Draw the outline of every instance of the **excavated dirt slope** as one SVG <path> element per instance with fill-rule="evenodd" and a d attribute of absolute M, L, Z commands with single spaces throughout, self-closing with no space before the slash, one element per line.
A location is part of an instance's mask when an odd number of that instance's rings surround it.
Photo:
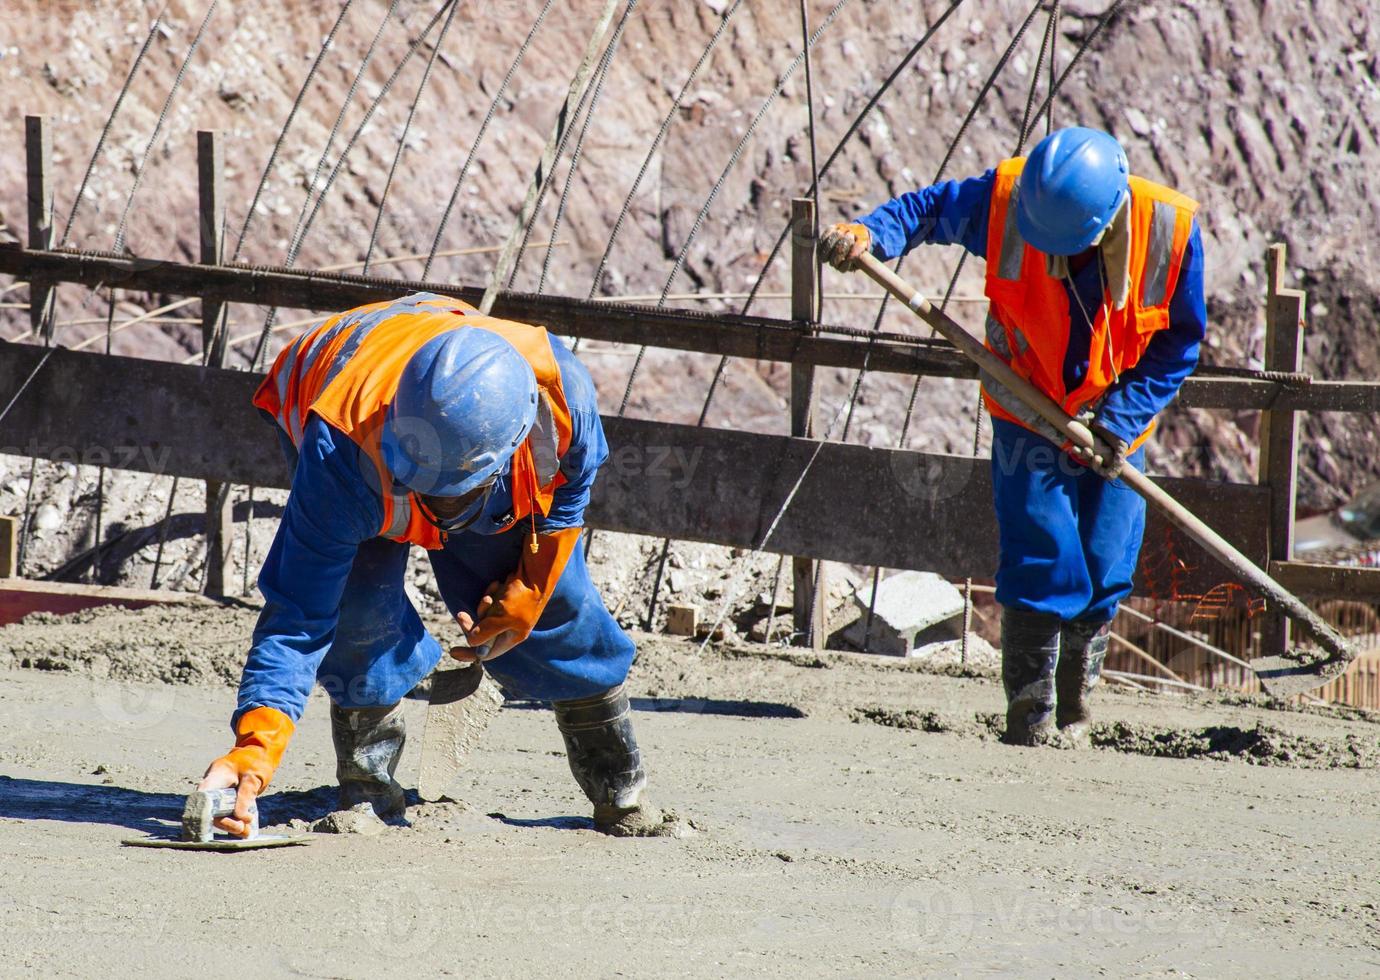
<path fill-rule="evenodd" d="M 1126 4 L 1080 62 L 1054 108 L 1054 123 L 1105 126 L 1125 142 L 1136 170 L 1202 200 L 1212 326 L 1207 359 L 1238 365 L 1260 352 L 1261 252 L 1271 240 L 1289 243 L 1293 270 L 1312 293 L 1307 366 L 1327 377 L 1374 378 L 1378 304 L 1371 280 L 1380 194 L 1370 177 L 1380 122 L 1380 15 L 1368 0 L 1289 4 L 1146 1 Z M 772 96 L 799 46 L 798 6 L 783 1 L 742 3 L 669 126 L 660 152 L 652 156 L 600 282 L 591 279 L 653 138 L 729 1 L 639 3 L 630 15 L 586 137 L 543 289 L 573 295 L 657 296 L 663 291 L 741 292 L 751 286 L 811 169 L 801 68 Z M 231 237 L 238 237 L 248 203 L 310 63 L 340 8 L 337 4 L 259 4 L 221 0 L 150 153 L 128 219 L 126 245 L 140 255 L 190 258 L 196 251 L 194 129 L 218 126 L 227 140 Z M 54 118 L 58 228 L 63 230 L 76 187 L 158 3 L 127 0 L 65 9 L 28 1 L 7 6 L 8 39 L 0 50 L 0 142 L 13 165 L 0 169 L 0 215 L 16 236 L 23 227 L 22 113 L 47 112 Z M 853 215 L 936 176 L 948 146 L 1029 6 L 960 3 L 822 178 L 824 220 Z M 461 4 L 419 105 L 388 197 L 374 258 L 427 252 L 481 122 L 541 5 Z M 437 5 L 406 0 L 354 2 L 279 152 L 241 259 L 282 263 L 312 186 L 323 186 L 369 106 Z M 554 4 L 493 116 L 439 247 L 492 247 L 504 240 L 599 4 Z M 826 159 L 878 84 L 951 5 L 940 0 L 903 4 L 846 1 L 807 4 L 819 37 L 813 62 L 819 158 Z M 95 168 L 68 244 L 109 249 L 164 100 L 208 5 L 173 0 Z M 361 134 L 301 245 L 299 265 L 362 260 L 429 48 L 423 43 Z M 946 176 L 975 173 L 1014 150 L 1046 17 L 1038 15 L 958 144 Z M 1330 506 L 1380 473 L 1373 427 L 1354 415 L 1309 418 L 1301 499 L 1306 507 Z M 1174 415 L 1152 460 L 1163 471 L 1245 476 L 1254 458 L 1252 421 L 1199 412 Z M 696 419 L 715 358 L 654 352 L 633 392 L 630 411 L 685 421 Z M 786 374 L 780 367 L 734 363 L 709 422 L 782 431 Z M 915 447 L 966 453 L 971 448 L 972 385 L 932 381 L 920 386 L 922 418 L 909 440 Z M 874 377 L 865 384 L 849 438 L 894 443 L 909 386 L 900 378 Z M 197 349 L 190 327 L 142 325 L 116 335 L 114 350 L 181 359 Z M 1081 0 L 1063 4 L 1056 63 L 1062 71 L 1108 4 Z M 630 352 L 586 349 L 608 406 L 621 398 Z M 75 289 L 63 298 L 63 320 L 101 320 L 64 328 L 68 342 L 100 332 L 105 306 Z M 930 249 L 907 266 L 917 282 L 934 290 L 947 281 L 956 255 Z M 433 276 L 481 283 L 493 262 L 491 254 L 438 259 Z M 827 300 L 825 318 L 867 326 L 873 304 Z M 335 137 L 328 139 L 374 34 L 379 41 Z M 538 288 L 542 253 L 529 252 L 516 274 L 517 288 Z M 851 374 L 830 372 L 826 416 L 853 386 Z M 535 244 L 548 240 L 559 196 L 554 191 L 536 222 Z M 235 309 L 236 334 L 254 335 L 264 311 Z M 768 293 L 786 289 L 786 263 L 777 262 L 763 286 Z M 981 263 L 969 263 L 957 293 L 974 295 Z M 378 271 L 418 275 L 421 261 L 379 267 Z M 864 287 L 829 273 L 828 293 Z M 785 316 L 785 300 L 764 299 L 759 310 Z M 723 178 L 699 230 L 695 217 Z M 914 329 L 900 313 L 887 326 Z M 161 298 L 124 296 L 147 307 Z M 684 270 L 668 278 L 683 250 Z"/>

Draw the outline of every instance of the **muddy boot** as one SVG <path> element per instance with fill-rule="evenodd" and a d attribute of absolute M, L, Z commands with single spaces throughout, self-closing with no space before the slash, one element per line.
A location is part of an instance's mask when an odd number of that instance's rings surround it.
<path fill-rule="evenodd" d="M 393 777 L 405 742 L 405 726 L 401 704 L 385 707 L 347 709 L 331 703 L 332 735 L 337 757 L 337 777 L 339 784 L 339 808 L 345 810 L 364 802 L 369 802 L 380 819 L 387 820 L 401 816 L 405 809 L 404 789 Z"/>
<path fill-rule="evenodd" d="M 1055 702 L 1055 670 L 1060 644 L 1060 618 L 1056 615 L 1003 607 L 1001 644 L 1003 681 L 1008 703 L 1004 742 L 1016 745 L 1036 745 L 1053 729 Z"/>
<path fill-rule="evenodd" d="M 647 780 L 632 727 L 628 697 L 621 685 L 604 693 L 583 699 L 553 702 L 553 709 L 566 746 L 570 768 L 577 782 L 594 806 L 594 821 L 597 829 L 607 830 L 640 811 L 639 799 Z"/>
<path fill-rule="evenodd" d="M 1060 651 L 1056 674 L 1057 702 L 1056 720 L 1058 728 L 1073 740 L 1085 739 L 1090 729 L 1092 717 L 1089 703 L 1091 691 L 1099 682 L 1110 638 L 1110 621 L 1075 621 L 1062 623 Z"/>

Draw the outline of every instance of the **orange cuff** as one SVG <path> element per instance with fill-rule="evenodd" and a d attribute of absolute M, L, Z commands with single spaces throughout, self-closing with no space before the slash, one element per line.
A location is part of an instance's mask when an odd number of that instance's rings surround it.
<path fill-rule="evenodd" d="M 268 786 L 276 771 L 289 741 L 295 730 L 295 725 L 287 715 L 277 709 L 261 705 L 241 715 L 237 728 L 238 737 L 234 748 L 218 761 L 227 763 L 241 776 L 248 774 L 256 775 L 262 782 L 261 791 Z"/>
<path fill-rule="evenodd" d="M 519 643 L 530 635 L 545 608 L 568 561 L 581 539 L 583 528 L 575 527 L 536 536 L 538 551 L 534 554 L 525 545 L 522 551 L 519 567 L 504 585 L 492 611 L 479 620 L 469 638 L 471 645 L 476 646 L 489 642 L 505 631 L 517 633 Z"/>

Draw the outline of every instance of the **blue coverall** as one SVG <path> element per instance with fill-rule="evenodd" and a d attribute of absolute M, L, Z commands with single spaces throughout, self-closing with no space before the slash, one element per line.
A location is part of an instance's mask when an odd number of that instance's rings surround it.
<path fill-rule="evenodd" d="M 409 545 L 376 536 L 382 522 L 382 503 L 366 478 L 373 464 L 345 434 L 311 414 L 299 452 L 275 424 L 293 472 L 291 493 L 276 536 L 258 579 L 265 601 L 242 676 L 233 727 L 243 713 L 259 705 L 275 708 L 298 721 L 314 684 L 319 682 L 337 704 L 346 708 L 393 705 L 431 671 L 443 653 L 403 591 Z M 589 577 L 581 548 L 576 546 L 533 632 L 523 643 L 485 665 L 489 673 L 514 695 L 553 701 L 587 697 L 623 683 L 634 656 L 634 644 L 615 623 Z M 452 614 L 465 610 L 473 615 L 490 582 L 506 580 L 517 568 L 532 527 L 527 519 L 499 534 L 513 507 L 507 473 L 500 477 L 478 522 L 462 533 L 449 535 L 442 549 L 428 552 L 440 593 Z M 580 526 L 597 472 L 608 455 L 592 380 L 574 355 L 555 337 L 551 340 L 572 422 L 572 439 L 560 466 L 566 482 L 556 489 L 550 514 L 535 521 L 539 533 Z"/>
<path fill-rule="evenodd" d="M 1130 592 L 1144 528 L 1145 501 L 1120 480 L 1109 482 L 1067 456 L 1054 443 L 1014 423 L 993 419 L 992 474 L 1000 544 L 996 599 L 1004 606 L 1055 614 L 1065 621 L 1105 622 L 1115 615 L 1117 604 Z M 1206 326 L 1201 235 L 1194 220 L 1175 291 L 1169 307 L 1169 327 L 1154 335 L 1138 363 L 1113 385 L 1097 413 L 1096 422 L 1131 444 L 1171 400 L 1196 365 Z M 858 220 L 871 231 L 874 256 L 891 259 L 921 244 L 959 244 L 974 255 L 986 258 L 989 211 L 995 170 L 975 178 L 941 183 L 899 196 Z M 1074 390 L 1086 377 L 1092 326 L 1084 311 L 1094 316 L 1104 300 L 1099 256 L 1062 284 L 1069 295 L 1069 341 L 1063 371 L 1066 390 Z M 1142 466 L 1142 448 L 1128 458 L 1133 465 Z"/>

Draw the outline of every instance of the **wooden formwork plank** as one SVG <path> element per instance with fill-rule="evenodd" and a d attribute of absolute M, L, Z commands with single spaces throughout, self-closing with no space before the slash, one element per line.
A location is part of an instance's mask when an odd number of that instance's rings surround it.
<path fill-rule="evenodd" d="M 564 336 L 718 354 L 751 359 L 868 369 L 874 371 L 976 378 L 976 374 L 958 352 L 941 344 L 920 346 L 876 340 L 867 343 L 828 337 L 801 337 L 791 320 L 756 316 L 727 316 L 705 312 L 507 292 L 499 294 L 492 313 L 497 316 L 543 326 Z M 204 267 L 200 265 L 90 253 L 41 252 L 0 243 L 0 274 L 40 277 L 92 286 L 113 284 L 121 288 L 184 296 L 203 296 L 230 302 L 329 312 L 394 298 L 415 291 L 437 291 L 476 305 L 482 300 L 482 289 L 454 284 L 238 266 Z"/>
<path fill-rule="evenodd" d="M 100 606 L 114 605 L 134 609 L 156 604 L 176 604 L 209 605 L 211 601 L 197 594 L 158 590 L 143 590 L 74 583 L 50 582 L 11 578 L 0 581 L 0 626 L 16 622 L 28 615 L 38 612 L 65 614 Z"/>
<path fill-rule="evenodd" d="M 197 133 L 200 259 L 203 265 L 216 266 L 223 262 L 225 217 L 224 151 L 218 131 L 202 130 Z M 218 481 L 207 481 L 205 488 L 206 568 L 202 589 L 208 596 L 225 595 L 229 556 L 229 545 L 232 517 L 229 485 Z M 203 362 L 214 367 L 225 366 L 227 338 L 225 334 L 226 304 L 222 301 L 207 299 L 201 303 Z"/>
<path fill-rule="evenodd" d="M 51 248 L 53 243 L 52 138 L 47 116 L 41 115 L 25 116 L 27 208 L 29 249 L 42 250 Z M 31 332 L 51 340 L 53 325 L 51 314 L 54 292 L 52 282 L 30 277 L 30 301 L 29 308 Z"/>
<path fill-rule="evenodd" d="M 806 197 L 792 200 L 791 314 L 802 337 L 808 337 L 819 314 L 819 269 L 815 238 L 816 213 L 814 201 Z M 826 639 L 826 613 L 828 590 L 825 564 L 796 556 L 792 561 L 793 632 L 798 644 L 822 650 Z M 820 438 L 815 369 L 812 365 L 792 363 L 791 368 L 790 395 L 790 431 L 793 437 Z"/>
<path fill-rule="evenodd" d="M 17 548 L 19 536 L 20 523 L 18 519 L 10 516 L 0 516 L 0 579 L 12 578 L 18 574 Z"/>
<path fill-rule="evenodd" d="M 496 299 L 494 315 L 544 326 L 565 336 L 823 367 L 861 368 L 865 364 L 870 372 L 976 379 L 976 369 L 967 359 L 942 341 L 922 346 L 824 335 L 802 338 L 790 320 L 506 292 Z M 93 287 L 113 284 L 126 289 L 181 296 L 204 296 L 212 300 L 333 312 L 422 290 L 439 291 L 474 304 L 482 299 L 481 289 L 454 284 L 246 266 L 209 267 L 154 259 L 28 249 L 0 243 L 0 274 L 40 281 L 69 282 Z M 1380 412 L 1380 383 L 1360 381 L 1314 381 L 1308 384 L 1258 378 L 1212 376 L 1209 368 L 1184 383 L 1177 402 L 1187 407 L 1239 410 L 1275 408 L 1297 411 Z"/>
<path fill-rule="evenodd" d="M 1375 602 L 1380 599 L 1380 567 L 1330 565 L 1297 561 L 1270 561 L 1268 568 L 1269 574 L 1286 589 L 1298 595 L 1309 598 L 1331 598 L 1354 599 L 1365 602 Z"/>
<path fill-rule="evenodd" d="M 997 538 L 991 507 L 991 461 L 803 439 L 607 416 L 602 420 L 612 452 L 596 486 L 587 517 L 592 527 L 754 548 L 812 457 L 814 461 L 766 548 L 773 553 L 987 579 L 996 568 Z M 249 403 L 260 377 L 251 373 L 57 349 L 10 412 L 0 439 L 0 451 L 199 479 L 286 488 L 291 480 L 271 427 Z M 1268 491 L 1255 486 L 1164 478 L 1161 484 L 1257 562 L 1265 561 Z M 1223 573 L 1198 547 L 1152 514 L 1147 524 L 1144 568 L 1173 562 L 1176 589 L 1203 591 L 1224 581 Z M 17 390 L 43 354 L 40 348 L 0 343 L 0 397 Z M 1155 583 L 1139 583 L 1154 594 Z"/>
<path fill-rule="evenodd" d="M 1297 495 L 1298 415 L 1292 409 L 1273 407 L 1263 413 L 1260 438 L 1259 481 L 1270 488 L 1269 544 L 1271 560 L 1287 561 L 1293 558 L 1294 525 Z M 1266 253 L 1267 276 L 1265 366 L 1268 370 L 1296 374 L 1302 367 L 1305 293 L 1284 287 L 1287 251 L 1283 244 L 1275 244 Z M 1291 631 L 1289 620 L 1281 611 L 1271 610 L 1264 628 L 1264 653 L 1278 657 L 1288 649 Z"/>

